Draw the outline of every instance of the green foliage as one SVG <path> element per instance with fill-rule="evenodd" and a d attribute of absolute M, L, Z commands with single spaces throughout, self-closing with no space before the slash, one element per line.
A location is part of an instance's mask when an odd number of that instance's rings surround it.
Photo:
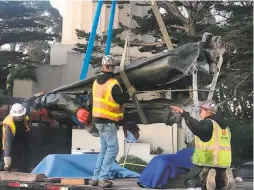
<path fill-rule="evenodd" d="M 49 63 L 49 53 L 50 47 L 48 41 L 59 40 L 61 33 L 61 17 L 58 11 L 51 6 L 49 1 L 0 1 L 0 17 L 1 21 L 0 26 L 0 45 L 10 45 L 10 49 L 6 50 L 0 49 L 0 54 L 1 58 L 0 65 L 1 65 L 0 72 L 0 86 L 3 90 L 5 88 L 6 78 L 10 71 L 14 68 L 18 68 L 18 70 L 24 65 L 28 63 L 32 62 L 37 65 Z M 20 77 L 26 74 L 28 78 L 33 78 L 30 72 L 21 72 Z"/>
<path fill-rule="evenodd" d="M 241 120 L 234 118 L 229 118 L 227 123 L 231 130 L 232 137 L 231 141 L 232 151 L 232 162 L 233 166 L 239 166 L 241 163 L 249 161 L 253 161 L 253 121 L 245 120 Z"/>
<path fill-rule="evenodd" d="M 7 93 L 8 95 L 12 95 L 13 83 L 15 79 L 32 80 L 36 82 L 37 80 L 37 78 L 35 70 L 36 67 L 29 61 L 31 60 L 27 60 L 26 64 L 22 65 L 19 66 L 19 67 L 11 69 L 10 73 L 6 81 L 6 87 Z"/>
<path fill-rule="evenodd" d="M 159 147 L 152 149 L 151 147 L 150 154 L 163 154 L 164 150 L 160 147 Z"/>
<path fill-rule="evenodd" d="M 136 164 L 145 165 L 146 167 L 147 163 L 141 159 L 137 157 L 132 155 L 128 155 L 126 161 L 126 162 Z M 139 173 L 139 174 L 143 172 L 141 171 L 143 171 L 145 167 L 141 166 L 130 165 L 126 164 L 125 167 L 126 168 L 132 171 Z M 119 162 L 120 164 L 124 163 L 124 158 L 125 158 L 124 156 L 120 158 Z"/>
<path fill-rule="evenodd" d="M 105 51 L 105 47 L 107 38 L 107 34 L 105 33 L 104 33 L 100 35 L 97 34 L 95 38 L 95 42 L 93 48 L 94 55 L 93 53 L 91 58 L 90 63 L 93 67 L 97 67 L 101 64 L 101 60 L 103 55 Z M 77 51 L 81 53 L 86 53 L 87 48 L 89 39 L 90 37 L 90 33 L 76 29 L 76 32 L 78 39 L 85 39 L 87 43 L 85 44 L 77 43 L 75 48 L 72 49 L 75 51 Z M 113 41 L 115 45 L 124 46 L 124 41 L 120 40 L 122 39 L 116 36 L 124 31 L 124 28 L 117 28 L 119 29 L 114 29 L 113 32 L 112 41 Z M 96 53 L 101 53 L 102 55 L 100 56 L 96 55 Z"/>
<path fill-rule="evenodd" d="M 218 92 L 217 97 L 216 94 L 214 98 L 221 101 L 233 95 L 233 91 L 235 87 L 246 75 L 250 74 L 250 76 L 246 82 L 241 86 L 237 93 L 237 97 L 221 108 L 222 113 L 226 118 L 235 117 L 239 119 L 249 121 L 253 119 L 253 97 L 252 93 L 253 87 L 253 22 L 253 2 L 223 2 L 225 3 L 216 4 L 215 8 L 219 11 L 223 11 L 224 14 L 228 15 L 225 25 L 222 26 L 223 30 L 222 39 L 228 44 L 226 53 L 224 57 L 224 62 L 222 66 L 222 70 L 217 90 Z"/>

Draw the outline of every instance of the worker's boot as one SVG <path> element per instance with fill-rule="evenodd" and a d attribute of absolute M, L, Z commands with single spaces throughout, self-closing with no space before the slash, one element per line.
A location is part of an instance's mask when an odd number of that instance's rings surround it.
<path fill-rule="evenodd" d="M 98 186 L 99 182 L 99 180 L 92 180 L 88 183 L 92 186 Z"/>
<path fill-rule="evenodd" d="M 223 180 L 225 184 L 225 188 L 223 189 L 228 190 L 232 190 L 235 186 L 235 181 L 233 175 L 232 169 L 230 168 L 228 168 L 224 171 L 226 172 L 223 172 Z"/>
<path fill-rule="evenodd" d="M 206 189 L 209 190 L 215 190 L 216 186 L 216 182 L 215 180 L 216 174 L 216 170 L 214 169 L 210 169 L 207 175 L 206 180 Z"/>
<path fill-rule="evenodd" d="M 106 180 L 102 180 L 101 182 L 100 180 L 98 186 L 103 188 L 107 188 L 112 187 L 113 183 L 110 181 Z"/>

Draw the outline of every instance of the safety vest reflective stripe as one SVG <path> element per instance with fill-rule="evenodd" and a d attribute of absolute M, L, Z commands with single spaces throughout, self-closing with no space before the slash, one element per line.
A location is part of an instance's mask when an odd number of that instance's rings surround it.
<path fill-rule="evenodd" d="M 195 147 L 196 148 L 210 150 L 214 150 L 219 148 L 221 150 L 227 151 L 231 151 L 231 147 L 227 146 L 210 146 L 200 145 L 196 144 Z"/>
<path fill-rule="evenodd" d="M 123 116 L 123 113 L 120 113 L 116 114 L 118 113 L 113 113 L 104 109 L 95 107 L 93 107 L 93 109 L 95 112 L 99 112 L 109 115 L 109 116 L 117 118 L 117 117 L 122 116 Z"/>
<path fill-rule="evenodd" d="M 119 107 L 119 105 L 115 103 L 114 103 L 102 98 L 95 97 L 94 100 L 95 101 L 103 103 L 109 105 L 107 106 L 115 107 Z"/>
<path fill-rule="evenodd" d="M 214 158 L 213 162 L 215 166 L 216 165 L 218 164 L 219 156 L 219 154 L 218 156 L 220 150 L 219 139 L 219 127 L 217 123 L 215 121 L 211 120 L 213 124 L 213 126 L 217 126 L 215 128 L 215 136 L 214 147 L 216 147 L 214 150 Z M 230 145 L 229 147 L 226 148 L 230 148 L 231 151 Z"/>
<path fill-rule="evenodd" d="M 3 123 L 3 127 L 4 125 L 3 130 L 5 130 L 5 126 L 7 126 L 7 124 L 10 128 L 13 135 L 17 134 L 16 133 L 16 127 L 14 122 L 13 121 L 13 117 L 10 115 L 9 115 L 4 119 Z M 5 134 L 3 131 L 3 136 Z"/>
<path fill-rule="evenodd" d="M 220 142 L 219 138 L 221 138 L 220 135 L 220 133 L 227 135 L 228 135 L 229 139 L 231 137 L 229 129 L 222 129 L 226 132 L 221 131 L 221 129 L 217 123 L 213 120 L 211 120 L 213 124 L 213 129 L 214 129 L 212 137 L 210 141 L 205 143 L 206 142 L 202 142 L 198 137 L 195 137 L 195 149 L 201 152 L 198 153 L 198 154 L 194 152 L 195 160 L 194 159 L 194 164 L 198 165 L 207 166 L 223 166 L 227 167 L 226 165 L 222 165 L 226 163 L 219 163 L 219 159 L 221 159 L 221 154 L 228 152 L 230 155 L 231 151 L 231 147 L 229 142 L 226 143 L 227 145 L 220 144 Z M 197 156 L 206 156 L 207 153 L 204 153 L 207 151 L 211 151 L 213 159 L 212 163 L 208 164 L 206 159 L 205 159 L 199 163 L 201 161 L 197 161 Z M 205 151 L 205 152 L 202 153 L 202 151 Z M 209 165 L 212 164 L 214 165 Z"/>
<path fill-rule="evenodd" d="M 115 120 L 113 121 L 118 121 L 119 119 L 123 117 L 123 113 L 121 112 L 121 108 L 119 104 L 118 104 L 113 100 L 111 92 L 114 85 L 118 84 L 120 88 L 121 88 L 117 80 L 112 78 L 113 79 L 110 79 L 105 83 L 101 85 L 98 84 L 97 81 L 94 81 L 92 92 L 93 94 L 93 116 L 98 117 L 100 117 Z"/>
<path fill-rule="evenodd" d="M 8 125 L 10 128 L 13 135 L 14 137 L 16 134 L 16 128 L 15 124 L 13 120 L 13 117 L 10 115 L 9 115 L 4 119 L 3 123 L 2 132 L 2 147 L 3 151 L 5 149 L 5 145 L 4 140 L 5 142 L 4 138 L 5 140 L 5 127 Z M 27 116 L 25 116 L 24 125 L 24 126 L 26 129 L 26 131 L 30 131 L 30 127 L 29 129 L 28 124 L 29 117 Z"/>
<path fill-rule="evenodd" d="M 118 104 L 114 102 L 109 101 L 110 96 L 111 94 L 111 90 L 114 85 L 118 84 L 119 83 L 115 80 L 111 80 L 109 85 L 108 86 L 107 91 L 105 97 L 105 98 L 98 97 L 94 96 L 93 99 L 95 101 L 103 103 L 108 105 L 112 107 L 119 107 L 119 104 Z M 97 89 L 98 87 L 98 85 L 96 81 L 94 84 L 94 89 Z M 93 93 L 94 95 L 94 92 Z"/>

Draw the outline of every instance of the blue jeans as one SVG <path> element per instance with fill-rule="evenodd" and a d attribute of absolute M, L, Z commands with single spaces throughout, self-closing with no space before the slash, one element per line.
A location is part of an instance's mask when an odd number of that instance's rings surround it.
<path fill-rule="evenodd" d="M 97 159 L 95 168 L 92 180 L 105 180 L 109 179 L 109 174 L 111 166 L 111 165 L 115 160 L 119 150 L 119 147 L 117 135 L 117 130 L 115 127 L 115 123 L 109 123 L 105 124 L 95 124 L 95 127 L 99 130 L 101 149 Z"/>

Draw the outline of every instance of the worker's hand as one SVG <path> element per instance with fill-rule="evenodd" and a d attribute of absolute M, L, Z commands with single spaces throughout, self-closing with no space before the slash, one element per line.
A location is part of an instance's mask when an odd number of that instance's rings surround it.
<path fill-rule="evenodd" d="M 175 122 L 174 112 L 170 110 L 167 116 L 164 121 L 165 124 L 169 126 L 172 126 Z"/>
<path fill-rule="evenodd" d="M 132 86 L 126 91 L 129 93 L 130 97 L 132 97 L 136 92 L 136 90 L 134 86 Z"/>
<path fill-rule="evenodd" d="M 4 170 L 6 171 L 10 171 L 11 167 L 11 157 L 4 157 Z"/>
<path fill-rule="evenodd" d="M 123 129 L 125 137 L 126 139 L 128 135 L 127 131 L 131 132 L 136 139 L 138 140 L 140 136 L 139 132 L 140 130 L 137 124 L 131 122 L 127 122 L 123 124 Z"/>
<path fill-rule="evenodd" d="M 182 114 L 177 112 L 175 112 L 172 110 L 171 109 L 167 117 L 165 118 L 164 123 L 167 125 L 172 126 L 174 124 L 181 124 L 182 120 Z"/>
<path fill-rule="evenodd" d="M 90 116 L 89 118 L 90 113 L 85 109 L 83 108 L 79 108 L 77 112 L 76 111 L 76 116 L 79 121 L 83 124 L 86 125 L 90 122 L 89 121 Z"/>
<path fill-rule="evenodd" d="M 170 106 L 170 107 L 174 113 L 182 113 L 185 111 L 183 109 L 177 106 Z"/>

